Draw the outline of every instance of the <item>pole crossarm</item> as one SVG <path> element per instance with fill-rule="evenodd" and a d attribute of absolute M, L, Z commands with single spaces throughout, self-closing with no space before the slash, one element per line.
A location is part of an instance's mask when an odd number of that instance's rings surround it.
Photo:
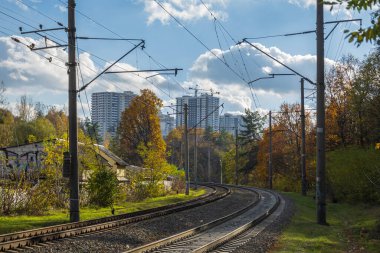
<path fill-rule="evenodd" d="M 289 73 L 286 73 L 282 74 L 267 74 L 270 76 L 266 77 L 261 77 L 247 83 L 250 84 L 263 79 L 271 79 L 276 77 L 274 76 L 293 76 L 297 74 Z"/>
<path fill-rule="evenodd" d="M 61 45 L 49 46 L 38 48 L 34 48 L 33 44 L 34 45 L 33 43 L 32 45 L 28 46 L 32 51 L 41 50 L 55 48 L 63 47 L 67 47 L 69 45 Z"/>
<path fill-rule="evenodd" d="M 130 50 L 118 59 L 108 67 L 105 69 L 94 78 L 86 84 L 84 85 L 77 91 L 78 93 L 84 90 L 93 82 L 108 70 L 125 57 L 132 52 L 137 48 L 141 46 L 142 47 L 143 47 L 145 43 L 144 39 L 143 41 L 136 45 Z"/>
<path fill-rule="evenodd" d="M 331 21 L 327 21 L 323 23 L 326 24 L 334 24 L 339 23 L 337 24 L 341 23 L 352 22 L 358 21 L 360 22 L 360 26 L 362 26 L 362 19 L 358 18 L 359 19 L 349 19 L 343 20 Z"/>
<path fill-rule="evenodd" d="M 275 77 L 273 76 L 270 76 L 266 77 L 261 77 L 256 79 L 249 82 L 247 83 L 250 84 L 251 84 L 257 81 L 264 79 L 271 79 Z"/>
<path fill-rule="evenodd" d="M 244 38 L 243 40 L 254 40 L 270 38 L 283 37 L 295 36 L 299 35 L 303 35 L 307 34 L 316 33 L 316 30 L 310 30 L 306 31 L 293 33 L 280 34 L 263 36 L 255 37 Z M 360 31 L 362 28 L 362 19 L 358 19 L 348 19 L 344 20 L 328 21 L 323 23 L 326 24 L 335 24 L 335 25 L 325 38 L 326 41 L 331 34 L 336 28 L 340 23 L 353 22 L 359 21 L 360 23 Z"/>
<path fill-rule="evenodd" d="M 144 78 L 146 79 L 153 78 L 153 77 L 161 75 L 175 75 L 175 73 L 157 73 L 150 76 Z"/>
<path fill-rule="evenodd" d="M 352 22 L 359 21 L 360 23 L 360 31 L 362 28 L 362 19 L 349 19 L 345 20 L 341 20 L 333 21 L 324 22 L 324 24 L 335 24 L 335 25 L 324 39 L 327 40 L 329 37 L 337 27 L 340 23 Z"/>
<path fill-rule="evenodd" d="M 63 27 L 59 28 L 43 29 L 42 30 L 42 25 L 40 25 L 41 29 L 40 30 L 36 30 L 23 32 L 23 28 L 21 27 L 19 27 L 20 33 L 23 34 L 27 34 L 34 33 L 38 35 L 43 38 L 45 38 L 45 40 L 49 40 L 56 44 L 60 46 L 64 46 L 65 47 L 69 45 L 62 45 L 58 42 L 52 39 L 47 37 L 47 36 L 40 33 L 41 32 L 53 31 L 60 30 L 65 30 L 65 32 L 68 32 L 68 28 L 64 27 L 62 23 L 58 22 L 56 23 L 61 26 Z M 40 49 L 44 49 L 46 48 L 42 48 Z M 46 41 L 45 42 L 46 44 Z"/>
<path fill-rule="evenodd" d="M 178 71 L 184 70 L 181 68 L 168 68 L 166 69 L 156 69 L 138 70 L 134 70 L 116 71 L 108 71 L 104 73 L 106 74 L 110 74 L 127 73 L 134 73 L 151 72 L 159 72 L 174 71 L 174 73 L 175 77 L 178 73 Z"/>
<path fill-rule="evenodd" d="M 307 34 L 311 33 L 315 33 L 317 31 L 313 30 L 309 30 L 311 31 L 307 31 L 292 33 L 282 34 L 272 35 L 256 37 L 245 38 L 242 40 L 253 40 L 269 38 L 282 37 L 292 36 L 299 35 Z"/>
<path fill-rule="evenodd" d="M 141 42 L 145 40 L 141 39 L 135 39 L 119 38 L 114 38 L 98 37 L 91 37 L 83 36 L 80 36 L 76 37 L 76 39 L 89 40 L 103 40 L 120 41 L 139 41 Z"/>
<path fill-rule="evenodd" d="M 67 31 L 67 28 L 61 27 L 60 28 L 56 28 L 44 29 L 29 31 L 24 31 L 26 32 L 21 31 L 21 34 L 25 34 L 36 33 L 43 32 L 52 31 L 63 30 Z"/>
<path fill-rule="evenodd" d="M 277 59 L 271 55 L 267 53 L 261 49 L 257 46 L 253 44 L 246 39 L 243 39 L 243 41 L 237 43 L 240 44 L 244 43 L 244 42 L 248 44 L 257 50 L 270 58 L 281 65 L 302 78 L 303 78 L 310 83 L 314 85 L 316 85 L 316 83 L 310 80 L 310 79 L 296 71 Z"/>

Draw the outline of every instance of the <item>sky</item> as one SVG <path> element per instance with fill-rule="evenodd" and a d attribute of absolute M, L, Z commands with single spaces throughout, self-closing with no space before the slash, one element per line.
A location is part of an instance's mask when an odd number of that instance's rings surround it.
<path fill-rule="evenodd" d="M 312 80 L 316 79 L 316 38 L 314 33 L 295 36 L 285 36 L 268 38 L 256 38 L 267 36 L 315 30 L 315 0 L 107 0 L 76 0 L 76 25 L 78 37 L 141 39 L 145 40 L 145 49 L 138 47 L 109 70 L 112 71 L 181 68 L 177 75 L 168 74 L 154 75 L 158 72 L 103 74 L 79 94 L 78 115 L 88 118 L 92 92 L 109 91 L 119 92 L 130 90 L 136 93 L 145 88 L 153 90 L 163 101 L 165 105 L 175 104 L 175 97 L 194 94 L 189 88 L 198 85 L 200 93 L 214 91 L 224 105 L 223 112 L 243 113 L 246 108 L 264 113 L 270 110 L 277 110 L 282 103 L 295 103 L 300 101 L 299 76 L 281 76 L 271 79 L 263 79 L 252 83 L 252 91 L 248 83 L 271 73 L 282 74 L 290 72 L 246 43 L 238 44 L 245 38 L 255 38 L 249 41 L 282 62 Z M 68 100 L 67 91 L 68 85 L 67 66 L 67 51 L 65 47 L 32 51 L 27 46 L 34 44 L 35 48 L 67 43 L 67 33 L 63 30 L 44 33 L 48 40 L 35 34 L 20 34 L 19 27 L 25 32 L 39 29 L 40 23 L 44 29 L 60 27 L 57 22 L 67 26 L 67 0 L 0 0 L 0 80 L 4 83 L 9 108 L 14 108 L 21 95 L 26 95 L 36 102 L 67 109 Z M 139 41 L 84 40 L 77 38 L 78 63 L 78 88 L 88 83 L 99 73 L 135 46 Z M 348 42 L 343 31 L 359 29 L 358 21 L 339 24 L 325 42 L 325 61 L 327 70 L 344 55 L 351 54 L 362 60 L 373 48 L 372 44 L 364 44 L 359 47 Z M 344 6 L 337 6 L 332 10 L 325 6 L 325 21 L 332 21 L 356 18 L 363 18 L 363 28 L 370 25 L 369 12 L 357 13 L 346 10 Z M 313 100 L 306 100 L 307 106 L 311 108 L 315 107 Z M 334 25 L 326 25 L 325 34 L 329 33 Z M 10 38 L 19 38 L 20 44 Z M 173 111 L 165 107 L 164 113 Z M 313 85 L 307 85 L 307 89 L 313 89 Z M 314 91 L 306 90 L 306 96 Z"/>

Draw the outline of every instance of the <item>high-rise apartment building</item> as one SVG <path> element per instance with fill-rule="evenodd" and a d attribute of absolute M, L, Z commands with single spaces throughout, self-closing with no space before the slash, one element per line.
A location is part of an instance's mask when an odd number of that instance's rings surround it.
<path fill-rule="evenodd" d="M 169 115 L 163 114 L 160 111 L 159 115 L 160 121 L 160 126 L 163 138 L 164 137 L 166 137 L 170 132 L 170 131 L 174 129 L 175 125 L 175 121 L 174 117 L 173 117 Z"/>
<path fill-rule="evenodd" d="M 92 123 L 97 124 L 100 136 L 104 137 L 105 133 L 108 132 L 111 136 L 115 136 L 117 128 L 120 122 L 122 112 L 128 107 L 132 99 L 137 95 L 130 91 L 126 91 L 122 93 L 112 92 L 101 92 L 93 93 L 91 97 L 91 117 Z"/>
<path fill-rule="evenodd" d="M 176 99 L 176 126 L 184 126 L 184 119 L 183 108 L 184 104 L 188 104 L 188 124 L 189 128 L 194 127 L 199 122 L 197 128 L 205 128 L 211 127 L 213 131 L 219 131 L 219 103 L 220 99 L 211 95 L 203 94 L 199 96 L 184 96 Z"/>
<path fill-rule="evenodd" d="M 228 113 L 223 114 L 225 115 L 220 116 L 219 125 L 219 130 L 221 131 L 225 131 L 235 136 L 236 126 L 237 128 L 239 133 L 246 128 L 244 127 L 242 117 L 241 115 L 236 115 Z"/>

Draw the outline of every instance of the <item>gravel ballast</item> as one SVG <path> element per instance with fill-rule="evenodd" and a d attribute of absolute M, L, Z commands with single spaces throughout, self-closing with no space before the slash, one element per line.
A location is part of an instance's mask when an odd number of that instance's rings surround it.
<path fill-rule="evenodd" d="M 288 197 L 282 195 L 283 199 L 285 199 L 285 207 L 283 211 L 280 216 L 260 233 L 242 246 L 236 249 L 233 253 L 260 253 L 269 252 L 272 247 L 274 246 L 282 232 L 290 222 L 295 212 L 295 206 L 293 201 Z"/>
<path fill-rule="evenodd" d="M 232 189 L 232 193 L 228 196 L 220 200 L 205 205 L 180 212 L 139 222 L 127 225 L 119 228 L 75 238 L 57 241 L 50 245 L 42 247 L 34 247 L 23 252 L 116 252 L 121 252 L 147 243 L 152 242 L 206 223 L 229 214 L 235 211 L 239 210 L 248 205 L 257 199 L 257 195 L 250 191 L 238 189 Z"/>

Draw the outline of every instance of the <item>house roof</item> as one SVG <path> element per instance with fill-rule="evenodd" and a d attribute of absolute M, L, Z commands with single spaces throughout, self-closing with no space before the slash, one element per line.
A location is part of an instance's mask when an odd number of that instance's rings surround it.
<path fill-rule="evenodd" d="M 118 165 L 123 166 L 127 166 L 128 164 L 123 160 L 115 154 L 106 148 L 102 145 L 94 144 L 96 146 L 104 153 L 117 163 Z"/>

